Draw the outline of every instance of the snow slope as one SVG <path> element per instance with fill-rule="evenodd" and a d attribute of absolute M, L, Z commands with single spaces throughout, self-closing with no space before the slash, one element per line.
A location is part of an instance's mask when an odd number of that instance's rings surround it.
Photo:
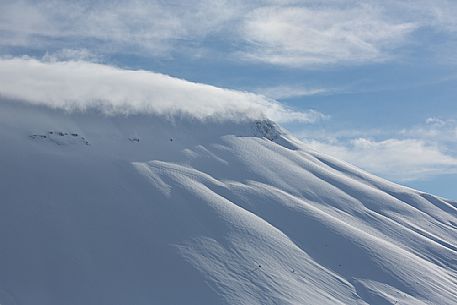
<path fill-rule="evenodd" d="M 197 120 L 184 117 L 156 117 L 152 115 L 108 116 L 96 112 L 72 113 L 3 100 L 0 107 L 0 305 L 10 305 L 241 304 L 457 304 L 457 205 L 453 202 L 391 183 L 307 148 L 270 121 L 239 121 Z"/>

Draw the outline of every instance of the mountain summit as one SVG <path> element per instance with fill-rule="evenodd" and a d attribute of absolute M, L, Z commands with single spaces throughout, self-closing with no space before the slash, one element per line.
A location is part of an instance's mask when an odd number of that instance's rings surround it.
<path fill-rule="evenodd" d="M 240 120 L 198 119 L 182 115 L 105 114 L 94 110 L 72 112 L 3 100 L 0 104 L 0 305 L 42 305 L 266 304 L 457 304 L 457 204 L 453 202 L 389 182 L 308 148 L 271 121 L 245 118 Z"/>

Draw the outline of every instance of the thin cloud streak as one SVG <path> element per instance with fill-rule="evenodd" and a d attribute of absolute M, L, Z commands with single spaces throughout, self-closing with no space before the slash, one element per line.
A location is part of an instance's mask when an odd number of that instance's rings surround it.
<path fill-rule="evenodd" d="M 310 88 L 299 86 L 287 86 L 283 85 L 281 86 L 270 87 L 262 88 L 258 88 L 254 90 L 257 93 L 265 96 L 269 98 L 281 100 L 281 99 L 285 99 L 323 94 L 327 94 L 335 90 L 327 88 L 309 87 Z"/>

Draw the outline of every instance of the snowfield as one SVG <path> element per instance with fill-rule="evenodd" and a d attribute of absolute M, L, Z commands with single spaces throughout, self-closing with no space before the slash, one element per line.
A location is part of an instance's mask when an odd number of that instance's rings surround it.
<path fill-rule="evenodd" d="M 391 183 L 338 160 L 309 149 L 272 122 L 264 120 L 200 120 L 176 116 L 171 117 L 148 115 L 105 115 L 95 111 L 69 112 L 3 100 L 0 108 L 0 305 L 110 305 L 195 304 L 457 304 L 457 203 Z"/>

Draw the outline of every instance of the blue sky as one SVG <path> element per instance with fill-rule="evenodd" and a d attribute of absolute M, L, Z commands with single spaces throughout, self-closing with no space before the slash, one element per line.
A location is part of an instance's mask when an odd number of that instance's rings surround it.
<path fill-rule="evenodd" d="M 314 110 L 323 115 L 309 122 L 287 121 L 283 125 L 311 146 L 394 181 L 453 199 L 457 197 L 457 147 L 457 2 L 449 0 L 381 1 L 336 0 L 324 1 L 223 1 L 217 0 L 185 1 L 0 1 L 0 53 L 4 58 L 29 56 L 44 61 L 78 60 L 101 63 L 128 69 L 139 69 L 162 73 L 190 81 L 260 94 L 298 111 Z"/>

